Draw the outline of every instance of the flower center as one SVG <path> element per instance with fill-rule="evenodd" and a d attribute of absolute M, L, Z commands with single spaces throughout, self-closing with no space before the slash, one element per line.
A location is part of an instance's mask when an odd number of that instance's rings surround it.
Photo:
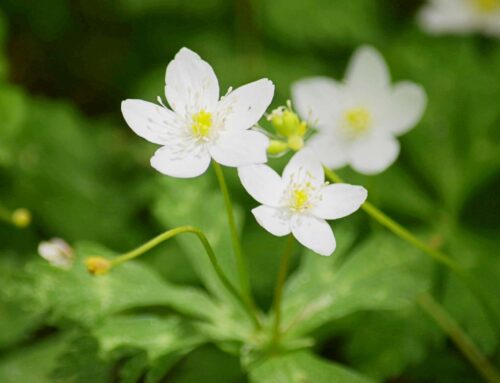
<path fill-rule="evenodd" d="M 474 6 L 480 11 L 486 13 L 491 13 L 500 10 L 500 0 L 473 0 Z"/>
<path fill-rule="evenodd" d="M 346 127 L 350 135 L 357 136 L 366 132 L 370 127 L 372 122 L 372 118 L 370 112 L 366 108 L 362 107 L 357 107 L 346 110 L 344 114 L 345 121 L 346 123 Z"/>
<path fill-rule="evenodd" d="M 296 211 L 301 211 L 309 207 L 310 207 L 309 199 L 309 195 L 306 189 L 294 189 L 292 193 L 292 209 Z"/>
<path fill-rule="evenodd" d="M 203 110 L 200 111 L 192 116 L 193 122 L 191 126 L 194 135 L 200 138 L 205 138 L 209 135 L 212 125 L 212 114 Z"/>

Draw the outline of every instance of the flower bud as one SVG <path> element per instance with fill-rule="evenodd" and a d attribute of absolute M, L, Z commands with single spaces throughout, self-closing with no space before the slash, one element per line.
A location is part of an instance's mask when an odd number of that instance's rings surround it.
<path fill-rule="evenodd" d="M 39 244 L 38 248 L 38 252 L 41 257 L 45 259 L 51 264 L 56 267 L 64 269 L 69 269 L 73 265 L 74 259 L 74 253 L 72 248 L 63 240 L 59 238 L 54 238 L 49 241 L 44 241 Z"/>
<path fill-rule="evenodd" d="M 22 208 L 20 208 L 15 210 L 12 214 L 11 218 L 12 222 L 16 227 L 20 228 L 24 228 L 28 226 L 31 222 L 31 214 L 29 210 Z"/>
<path fill-rule="evenodd" d="M 282 153 L 288 149 L 288 145 L 287 143 L 280 140 L 270 140 L 269 146 L 268 146 L 267 150 L 268 154 L 273 155 L 277 155 Z"/>
<path fill-rule="evenodd" d="M 112 266 L 111 262 L 108 260 L 102 257 L 90 257 L 85 260 L 85 262 L 86 266 L 89 273 L 93 275 L 98 276 L 105 275 L 109 271 Z"/>
<path fill-rule="evenodd" d="M 304 141 L 301 135 L 295 135 L 288 138 L 288 147 L 294 151 L 298 151 L 303 148 L 304 144 Z"/>
<path fill-rule="evenodd" d="M 286 107 L 282 106 L 274 110 L 268 117 L 269 120 L 278 134 L 287 138 L 288 140 L 288 145 L 292 150 L 297 151 L 304 146 L 303 138 L 307 131 L 307 124 L 305 121 L 301 121 L 299 117 L 292 109 L 289 102 Z"/>

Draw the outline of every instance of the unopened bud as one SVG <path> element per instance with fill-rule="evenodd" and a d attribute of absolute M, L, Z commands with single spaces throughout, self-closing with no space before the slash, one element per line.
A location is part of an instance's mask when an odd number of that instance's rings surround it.
<path fill-rule="evenodd" d="M 102 257 L 90 257 L 85 260 L 85 262 L 86 266 L 89 273 L 93 275 L 98 276 L 104 275 L 110 270 L 111 266 L 112 266 L 110 261 Z"/>
<path fill-rule="evenodd" d="M 15 210 L 12 214 L 11 218 L 12 222 L 16 227 L 20 228 L 24 228 L 28 226 L 31 222 L 31 215 L 30 211 L 24 208 L 20 208 Z"/>
<path fill-rule="evenodd" d="M 63 240 L 59 238 L 54 238 L 49 241 L 44 241 L 39 244 L 38 248 L 38 252 L 40 256 L 46 260 L 51 264 L 56 267 L 64 269 L 69 269 L 73 265 L 74 259 L 74 253 L 72 248 Z"/>
<path fill-rule="evenodd" d="M 277 155 L 282 153 L 288 149 L 288 144 L 285 142 L 278 140 L 270 140 L 269 146 L 268 146 L 267 150 L 268 154 L 273 155 Z"/>
<path fill-rule="evenodd" d="M 296 135 L 288 138 L 288 146 L 294 151 L 298 151 L 303 148 L 304 144 L 304 141 L 301 135 Z"/>
<path fill-rule="evenodd" d="M 268 119 L 279 134 L 286 137 L 289 137 L 298 135 L 302 136 L 306 133 L 307 126 L 305 122 L 300 120 L 299 116 L 291 109 L 291 104 L 289 103 L 287 107 L 280 107 L 276 109 L 269 115 Z"/>

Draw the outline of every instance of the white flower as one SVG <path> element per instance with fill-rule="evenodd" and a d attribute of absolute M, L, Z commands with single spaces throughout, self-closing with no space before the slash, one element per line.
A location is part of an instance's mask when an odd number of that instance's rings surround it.
<path fill-rule="evenodd" d="M 261 226 L 275 236 L 284 236 L 291 232 L 301 244 L 322 255 L 331 255 L 335 249 L 336 243 L 332 230 L 326 220 L 342 218 L 355 212 L 366 199 L 368 193 L 363 187 L 344 184 L 327 184 L 324 180 L 324 172 L 321 164 L 312 151 L 306 148 L 296 153 L 285 167 L 282 178 L 268 165 L 252 165 L 238 168 L 238 174 L 243 185 L 249 194 L 262 205 L 252 210 L 252 212 Z"/>
<path fill-rule="evenodd" d="M 418 16 L 419 22 L 423 29 L 433 34 L 451 33 L 454 34 L 465 34 L 477 32 L 487 35 L 500 37 L 500 0 L 431 0 L 428 4 L 423 7 Z"/>
<path fill-rule="evenodd" d="M 365 46 L 358 49 L 350 61 L 344 83 L 337 82 L 330 78 L 318 77 L 306 79 L 297 82 L 291 87 L 295 106 L 301 116 L 309 120 L 310 124 L 318 129 L 318 134 L 312 137 L 308 144 L 316 153 L 325 166 L 332 168 L 339 168 L 348 164 L 360 173 L 375 174 L 383 171 L 395 161 L 399 153 L 400 147 L 396 137 L 409 131 L 420 119 L 426 105 L 426 96 L 422 87 L 413 83 L 404 81 L 391 86 L 389 71 L 381 55 L 373 48 Z"/>
<path fill-rule="evenodd" d="M 38 247 L 38 252 L 41 257 L 45 259 L 51 264 L 56 267 L 64 269 L 69 269 L 72 265 L 74 261 L 74 256 L 73 249 L 63 240 L 59 238 L 53 238 L 52 240 L 46 241 L 41 242 Z"/>
<path fill-rule="evenodd" d="M 263 79 L 247 84 L 229 93 L 219 100 L 219 84 L 212 67 L 195 53 L 183 47 L 167 67 L 165 93 L 171 109 L 141 100 L 126 100 L 122 102 L 122 112 L 126 121 L 135 133 L 149 141 L 162 146 L 151 159 L 151 165 L 160 172 L 170 176 L 184 178 L 195 177 L 205 172 L 209 165 L 211 158 L 222 165 L 235 167 L 244 165 L 262 163 L 267 161 L 266 151 L 269 140 L 264 134 L 250 129 L 261 118 L 271 101 L 274 93 L 274 85 L 270 80 Z"/>

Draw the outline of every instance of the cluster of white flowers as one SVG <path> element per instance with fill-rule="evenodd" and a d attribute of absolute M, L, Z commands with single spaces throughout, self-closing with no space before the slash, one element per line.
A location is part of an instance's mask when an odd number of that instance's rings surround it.
<path fill-rule="evenodd" d="M 302 117 L 319 131 L 302 150 L 306 122 L 301 122 L 289 107 L 271 122 L 283 130 L 282 135 L 288 139 L 287 147 L 298 151 L 285 168 L 282 178 L 266 164 L 269 140 L 265 134 L 253 128 L 264 114 L 273 97 L 274 85 L 268 79 L 261 79 L 229 92 L 219 100 L 218 80 L 211 66 L 188 48 L 182 48 L 167 67 L 165 93 L 170 108 L 140 100 L 127 100 L 122 103 L 122 113 L 127 123 L 135 133 L 151 142 L 162 146 L 151 159 L 151 165 L 160 172 L 169 176 L 185 178 L 198 176 L 205 172 L 212 160 L 226 166 L 237 167 L 240 179 L 247 192 L 262 205 L 252 210 L 259 224 L 273 235 L 280 236 L 291 234 L 303 245 L 322 255 L 331 255 L 335 248 L 335 240 L 332 230 L 326 220 L 341 218 L 355 212 L 366 200 L 367 192 L 363 187 L 344 184 L 329 184 L 325 182 L 323 165 L 336 168 L 348 164 L 360 172 L 372 174 L 384 170 L 395 160 L 399 152 L 399 144 L 395 137 L 409 130 L 419 120 L 425 105 L 425 94 L 421 87 L 404 81 L 391 87 L 388 70 L 381 56 L 373 48 L 363 47 L 356 53 L 349 67 L 345 83 L 341 84 L 325 78 L 306 79 L 295 84 L 293 88 L 294 100 Z"/>
<path fill-rule="evenodd" d="M 419 14 L 419 22 L 423 29 L 433 34 L 441 34 L 445 33 L 458 34 L 467 34 L 476 32 L 495 37 L 500 37 L 500 0 L 431 0 L 424 6 Z"/>

